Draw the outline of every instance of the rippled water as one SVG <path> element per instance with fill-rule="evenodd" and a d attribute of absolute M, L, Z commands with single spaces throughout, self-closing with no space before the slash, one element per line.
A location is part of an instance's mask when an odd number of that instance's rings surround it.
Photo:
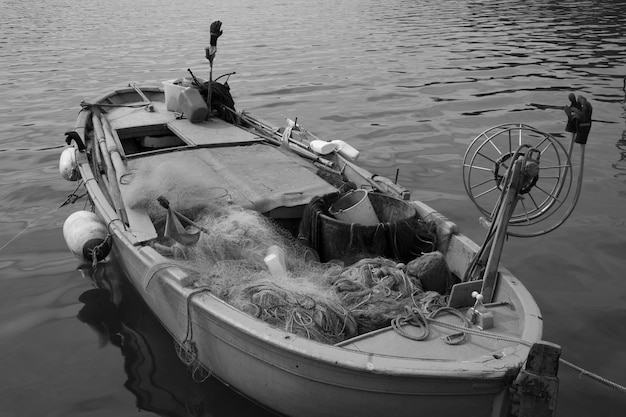
<path fill-rule="evenodd" d="M 201 76 L 209 73 L 204 54 L 210 21 L 221 19 L 225 26 L 215 67 L 216 74 L 236 71 L 230 82 L 238 108 L 250 110 L 274 123 L 283 123 L 282 115 L 294 117 L 318 134 L 348 141 L 362 151 L 362 162 L 375 172 L 400 179 L 413 193 L 457 222 L 464 233 L 480 242 L 483 237 L 476 209 L 462 189 L 461 164 L 465 148 L 476 135 L 495 124 L 520 121 L 563 137 L 564 117 L 561 111 L 530 104 L 563 105 L 570 91 L 585 95 L 594 105 L 594 123 L 587 150 L 582 198 L 567 224 L 551 234 L 533 239 L 509 239 L 503 261 L 535 295 L 544 315 L 545 339 L 563 345 L 563 358 L 626 385 L 626 281 L 626 119 L 622 79 L 626 74 L 626 1 L 427 1 L 423 0 L 269 1 L 136 1 L 0 0 L 0 93 L 0 416 L 15 416 L 256 415 L 264 413 L 211 378 L 201 386 L 192 382 L 179 365 L 167 336 L 123 282 L 118 267 L 112 262 L 95 277 L 84 276 L 64 245 L 61 229 L 65 217 L 84 204 L 58 208 L 75 186 L 58 178 L 57 163 L 65 131 L 72 129 L 80 101 L 136 80 L 157 86 L 162 80 L 184 75 L 188 67 Z M 558 416 L 622 416 L 626 397 L 562 366 Z M 111 282 L 124 293 L 124 309 L 112 312 L 93 289 L 93 280 Z M 113 337 L 104 337 L 106 325 Z M 156 370 L 148 365 L 158 358 Z"/>

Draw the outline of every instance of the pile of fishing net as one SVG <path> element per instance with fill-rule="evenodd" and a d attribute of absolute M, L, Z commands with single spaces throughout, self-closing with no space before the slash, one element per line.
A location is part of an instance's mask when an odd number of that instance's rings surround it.
<path fill-rule="evenodd" d="M 223 208 L 213 212 L 206 212 L 196 221 L 211 233 L 202 233 L 196 245 L 184 247 L 179 255 L 187 270 L 194 271 L 195 287 L 207 287 L 214 294 L 239 309 L 270 324 L 301 336 L 324 343 L 333 344 L 367 332 L 388 326 L 391 320 L 404 313 L 406 306 L 417 306 L 425 310 L 445 302 L 443 294 L 453 281 L 440 253 L 427 254 L 405 265 L 380 257 L 364 259 L 352 265 L 345 266 L 339 262 L 319 263 L 315 251 L 303 245 L 288 232 L 257 212 L 234 207 Z M 434 272 L 423 273 L 422 259 L 428 259 L 427 263 L 436 263 L 438 278 L 443 284 L 441 292 L 428 291 L 421 282 L 423 277 Z M 265 261 L 269 247 L 279 247 L 284 254 L 285 270 L 283 274 L 271 274 Z"/>
<path fill-rule="evenodd" d="M 376 258 L 364 259 L 352 265 L 343 268 L 335 272 L 329 271 L 328 282 L 340 297 L 342 306 L 347 309 L 354 318 L 358 325 L 357 334 L 362 334 L 388 326 L 391 320 L 404 314 L 408 307 L 417 307 L 426 313 L 447 304 L 447 297 L 437 291 L 425 290 L 420 277 L 434 278 L 433 272 L 438 275 L 437 280 L 442 280 L 445 287 L 452 285 L 453 281 L 452 276 L 447 269 L 441 253 L 433 252 L 415 260 L 406 265 L 383 258 Z"/>
<path fill-rule="evenodd" d="M 197 221 L 212 233 L 202 233 L 196 245 L 183 248 L 183 256 L 196 279 L 196 287 L 209 287 L 212 293 L 239 309 L 268 323 L 313 340 L 335 343 L 356 334 L 356 324 L 349 313 L 342 306 L 338 296 L 331 291 L 323 272 L 329 267 L 319 264 L 315 252 L 302 245 L 285 230 L 257 212 L 233 207 L 218 216 L 208 214 Z M 282 275 L 271 275 L 264 260 L 271 246 L 279 247 L 284 254 L 287 274 Z"/>

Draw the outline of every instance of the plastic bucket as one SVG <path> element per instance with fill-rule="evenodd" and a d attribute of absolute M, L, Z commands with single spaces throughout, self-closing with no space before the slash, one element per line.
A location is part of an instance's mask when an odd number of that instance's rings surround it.
<path fill-rule="evenodd" d="M 349 223 L 371 226 L 376 225 L 380 223 L 376 213 L 371 204 L 367 191 L 361 189 L 352 191 L 344 195 L 335 201 L 329 209 L 329 213 L 339 220 Z"/>

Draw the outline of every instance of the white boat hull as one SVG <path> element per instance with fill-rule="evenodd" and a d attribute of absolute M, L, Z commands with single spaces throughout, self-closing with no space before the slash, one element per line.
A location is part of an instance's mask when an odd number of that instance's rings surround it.
<path fill-rule="evenodd" d="M 97 213 L 112 235 L 113 253 L 135 287 L 177 343 L 186 347 L 194 346 L 197 350 L 193 363 L 210 373 L 243 395 L 278 413 L 295 417 L 357 415 L 361 417 L 391 415 L 395 417 L 420 415 L 437 416 L 499 416 L 507 414 L 509 386 L 527 357 L 530 344 L 541 339 L 542 321 L 538 307 L 524 286 L 502 267 L 494 301 L 506 301 L 505 305 L 495 307 L 496 325 L 493 331 L 501 336 L 500 340 L 472 335 L 464 345 L 448 346 L 439 337 L 452 334 L 454 330 L 436 329 L 426 341 L 415 341 L 401 336 L 389 328 L 333 346 L 312 341 L 269 325 L 240 311 L 206 291 L 192 287 L 188 274 L 148 245 L 144 245 L 122 220 L 94 177 L 91 165 L 84 153 L 77 153 L 77 162 L 83 179 Z M 478 248 L 474 243 L 454 230 L 455 226 L 425 204 L 413 202 L 421 216 L 436 221 L 441 232 L 451 234 L 444 250 L 448 267 L 460 277 Z M 85 111 L 79 118 L 76 131 L 84 138 L 89 112 Z"/>

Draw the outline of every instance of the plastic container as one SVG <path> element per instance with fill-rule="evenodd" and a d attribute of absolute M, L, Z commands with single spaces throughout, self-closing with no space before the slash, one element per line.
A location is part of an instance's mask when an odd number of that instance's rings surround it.
<path fill-rule="evenodd" d="M 323 141 L 324 140 L 314 140 L 309 143 L 309 148 L 317 154 L 322 155 L 326 155 L 336 150 L 337 146 L 335 143 Z"/>
<path fill-rule="evenodd" d="M 367 191 L 362 189 L 352 191 L 344 195 L 334 202 L 329 209 L 329 213 L 339 220 L 343 221 L 347 223 L 351 223 L 368 226 L 376 225 L 380 223 L 376 213 L 369 200 L 369 196 Z"/>
<path fill-rule="evenodd" d="M 271 245 L 268 249 L 267 255 L 265 256 L 264 261 L 267 266 L 270 273 L 273 277 L 278 278 L 282 278 L 287 276 L 287 270 L 284 251 L 279 247 L 275 245 Z"/>
<path fill-rule="evenodd" d="M 179 112 L 183 113 L 184 117 L 188 119 L 192 123 L 199 123 L 205 120 L 208 113 L 208 108 L 199 91 L 193 88 L 187 88 L 180 92 L 178 99 Z"/>
<path fill-rule="evenodd" d="M 181 80 L 179 79 L 174 79 L 172 80 L 168 80 L 163 82 L 163 86 L 165 95 L 165 101 L 167 110 L 176 112 L 179 111 L 179 96 L 181 92 L 189 87 L 184 87 L 179 84 Z"/>

